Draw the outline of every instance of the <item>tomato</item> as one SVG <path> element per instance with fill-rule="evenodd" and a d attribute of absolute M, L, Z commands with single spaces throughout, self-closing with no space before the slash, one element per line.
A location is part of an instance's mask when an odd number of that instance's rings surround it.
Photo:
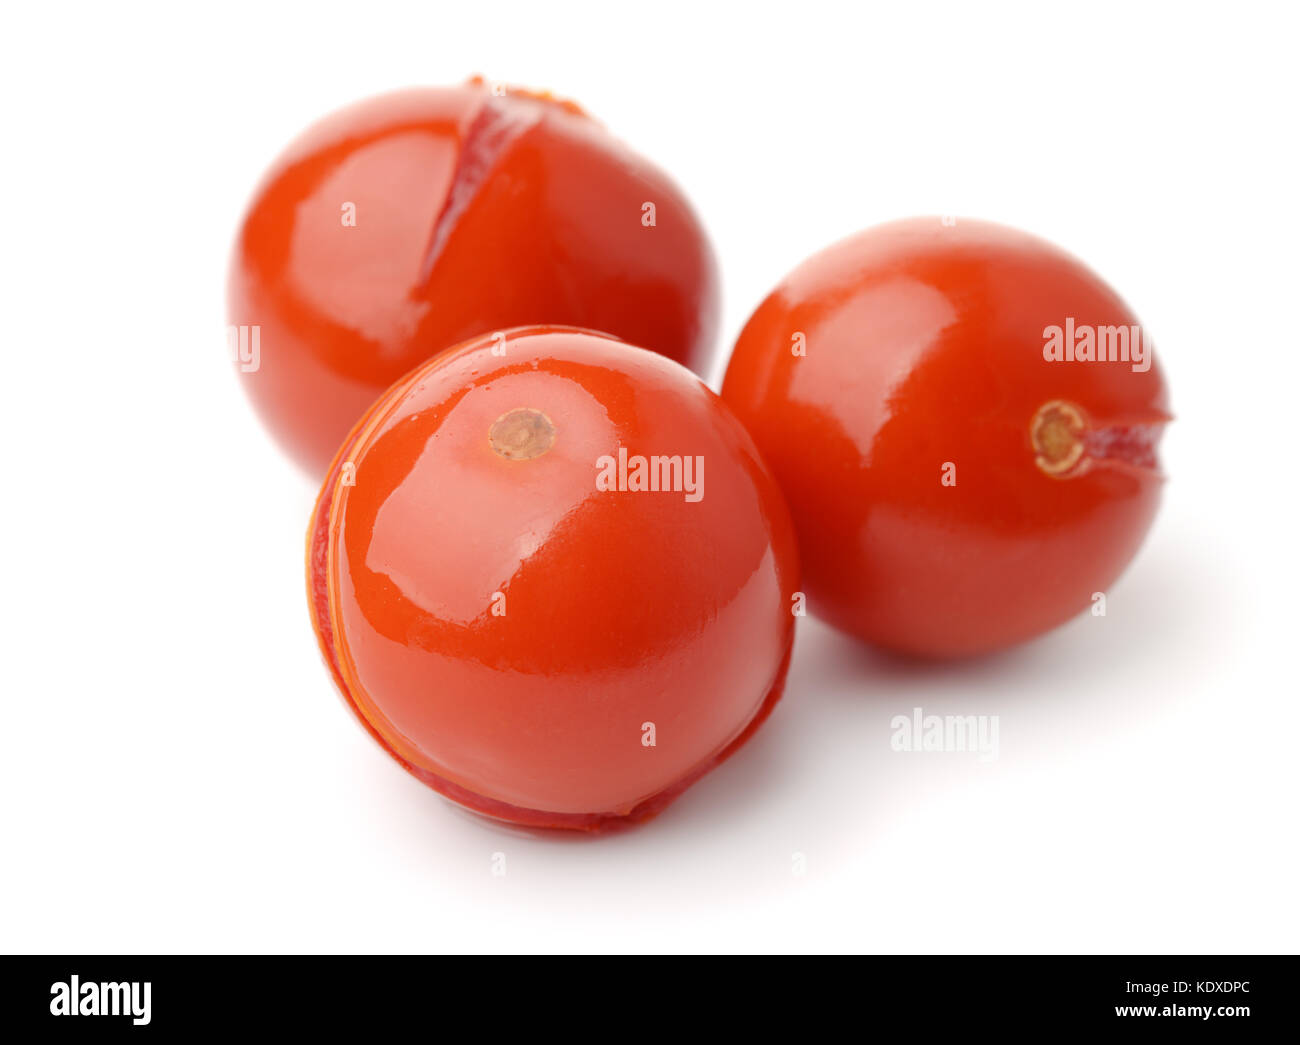
<path fill-rule="evenodd" d="M 376 740 L 411 773 L 442 794 L 489 817 L 533 826 L 595 830 L 648 817 L 742 744 L 768 714 L 781 692 L 793 639 L 797 557 L 794 533 L 779 490 L 744 429 L 716 395 L 678 363 L 604 335 L 549 326 L 472 339 L 415 369 L 370 408 L 341 448 L 321 491 L 308 538 L 308 599 L 322 652 L 342 694 Z"/>
<path fill-rule="evenodd" d="M 530 323 L 567 324 L 606 330 L 697 369 L 706 367 L 718 320 L 718 282 L 711 247 L 687 200 L 665 175 L 631 151 L 573 104 L 515 89 L 499 96 L 477 79 L 462 87 L 409 90 L 368 100 L 327 117 L 304 133 L 274 164 L 254 194 L 234 248 L 228 288 L 229 322 L 241 341 L 240 376 L 260 416 L 289 453 L 320 476 L 357 417 L 393 382 L 437 351 L 475 335 Z"/>
<path fill-rule="evenodd" d="M 738 338 L 721 394 L 750 430 L 785 491 L 798 532 L 809 608 L 842 630 L 889 649 L 922 656 L 968 655 L 998 649 L 1047 631 L 1094 603 L 1133 557 L 1156 513 L 1162 482 L 1155 449 L 1169 415 L 1164 379 L 1133 313 L 1106 284 L 1074 258 L 1042 240 L 1012 229 L 963 219 L 952 225 L 937 218 L 900 221 L 871 229 L 817 254 L 792 272 L 759 306 Z M 1122 359 L 1119 329 L 1135 338 Z M 1105 332 L 1106 360 L 1094 358 Z M 1084 351 L 1087 329 L 1094 331 L 1093 349 Z"/>

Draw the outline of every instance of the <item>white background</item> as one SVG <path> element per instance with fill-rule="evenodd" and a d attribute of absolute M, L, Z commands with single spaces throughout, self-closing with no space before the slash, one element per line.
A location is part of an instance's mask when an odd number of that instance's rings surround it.
<path fill-rule="evenodd" d="M 385 4 L 249 4 L 6 8 L 3 29 L 3 422 L 0 781 L 0 948 L 7 951 L 844 950 L 885 951 L 1284 951 L 1297 949 L 1296 419 L 1297 364 L 1296 27 L 1291 9 L 1235 3 L 1214 18 L 1191 5 L 597 4 Z M 248 407 L 224 353 L 224 271 L 239 215 L 262 168 L 309 121 L 351 100 L 398 86 L 458 82 L 473 72 L 568 95 L 679 180 L 704 216 L 723 265 L 726 312 L 720 355 L 773 283 L 810 252 L 874 222 L 918 213 L 978 216 L 1029 228 L 1080 255 L 1128 298 L 1159 345 L 1178 419 L 1166 439 L 1167 499 L 1143 552 L 1111 594 L 1106 618 L 1084 617 L 1030 646 L 972 665 L 903 668 L 810 621 L 802 627 L 785 700 L 752 743 L 645 828 L 605 839 L 534 839 L 468 818 L 401 771 L 349 720 L 318 660 L 303 599 L 302 538 L 314 486 L 276 451 Z M 891 752 L 889 719 L 913 709 L 1000 715 L 1000 758 Z M 490 875 L 492 853 L 506 853 L 506 876 Z"/>

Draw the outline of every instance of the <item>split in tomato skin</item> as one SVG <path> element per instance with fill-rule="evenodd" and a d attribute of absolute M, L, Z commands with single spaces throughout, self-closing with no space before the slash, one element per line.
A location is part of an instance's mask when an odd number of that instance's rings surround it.
<path fill-rule="evenodd" d="M 782 690 L 793 637 L 798 564 L 794 533 L 779 489 L 740 423 L 694 375 L 667 359 L 600 334 L 555 326 L 506 331 L 504 356 L 492 336 L 470 340 L 416 369 L 374 404 L 341 447 L 322 490 L 308 535 L 308 600 L 323 655 L 341 692 L 372 736 L 417 778 L 462 805 L 497 819 L 535 827 L 599 830 L 648 818 L 739 747 L 768 715 Z M 600 489 L 603 458 L 618 460 L 621 447 L 629 456 L 703 459 L 681 490 Z"/>
<path fill-rule="evenodd" d="M 259 415 L 290 455 L 313 474 L 321 476 L 352 424 L 385 388 L 436 352 L 473 336 L 537 322 L 603 329 L 702 371 L 708 364 L 718 321 L 718 280 L 712 248 L 688 201 L 667 176 L 631 151 L 573 104 L 514 88 L 500 95 L 476 79 L 463 87 L 414 89 L 367 100 L 325 118 L 287 147 L 256 189 L 235 243 L 228 282 L 228 316 L 231 327 L 258 327 L 258 358 L 241 359 L 240 377 Z"/>
<path fill-rule="evenodd" d="M 962 219 L 951 225 L 935 216 L 879 226 L 832 246 L 799 266 L 759 306 L 736 341 L 721 394 L 749 429 L 784 489 L 798 533 L 809 609 L 849 634 L 902 654 L 939 658 L 979 654 L 1010 646 L 1053 628 L 1084 609 L 1118 577 L 1138 549 L 1156 513 L 1162 485 L 1155 449 L 1169 414 L 1165 381 L 1156 362 L 1048 359 L 1044 351 L 1051 326 L 1132 327 L 1139 322 L 1122 300 L 1082 263 L 1048 243 L 1008 227 Z"/>

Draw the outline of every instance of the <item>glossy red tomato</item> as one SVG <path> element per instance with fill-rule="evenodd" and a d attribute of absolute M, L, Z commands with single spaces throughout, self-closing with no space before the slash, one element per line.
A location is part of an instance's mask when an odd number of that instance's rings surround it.
<path fill-rule="evenodd" d="M 759 307 L 738 338 L 722 394 L 750 430 L 785 491 L 798 532 L 810 609 L 847 632 L 896 651 L 933 656 L 972 654 L 1003 647 L 1050 629 L 1086 607 L 1115 580 L 1135 553 L 1156 512 L 1161 485 L 1155 447 L 1168 415 L 1165 384 L 1143 331 L 1120 359 L 1120 333 L 1132 334 L 1138 321 L 1120 298 L 1081 263 L 1048 243 L 1009 228 L 964 219 L 950 226 L 936 218 L 901 221 L 869 230 L 821 252 L 793 271 Z M 1079 358 L 1096 352 L 1104 335 L 1107 362 Z M 1088 328 L 1095 334 L 1091 352 L 1083 350 Z"/>
<path fill-rule="evenodd" d="M 477 80 L 463 87 L 410 90 L 365 101 L 328 117 L 309 129 L 277 160 L 255 193 L 235 245 L 229 281 L 229 322 L 244 332 L 240 370 L 246 389 L 267 426 L 302 465 L 321 475 L 356 418 L 390 384 L 436 352 L 469 337 L 522 324 L 555 323 L 600 328 L 699 370 L 705 366 L 717 326 L 717 278 L 711 248 L 691 206 L 667 176 L 629 150 L 573 104 L 518 90 L 499 96 Z"/>
<path fill-rule="evenodd" d="M 431 787 L 476 811 L 519 824 L 592 830 L 649 816 L 737 748 L 769 713 L 783 686 L 793 634 L 792 597 L 797 584 L 795 538 L 779 490 L 740 423 L 693 374 L 663 357 L 602 335 L 552 326 L 508 331 L 504 352 L 490 336 L 472 340 L 417 368 L 373 405 L 341 449 L 326 479 L 309 534 L 309 599 L 321 647 L 341 692 L 372 734 L 402 765 Z"/>

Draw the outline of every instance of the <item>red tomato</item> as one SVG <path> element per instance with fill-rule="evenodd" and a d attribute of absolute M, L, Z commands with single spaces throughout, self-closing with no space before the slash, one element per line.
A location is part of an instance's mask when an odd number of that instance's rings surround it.
<path fill-rule="evenodd" d="M 411 773 L 449 798 L 487 815 L 520 824 L 593 830 L 650 816 L 749 738 L 781 694 L 792 641 L 797 559 L 793 530 L 778 488 L 741 425 L 695 375 L 663 357 L 599 334 L 553 326 L 508 331 L 504 356 L 491 336 L 474 339 L 418 367 L 372 406 L 342 447 L 326 479 L 308 536 L 309 598 L 321 649 L 341 691 L 373 736 Z"/>
<path fill-rule="evenodd" d="M 1120 298 L 1081 263 L 1047 243 L 1009 228 L 963 219 L 950 227 L 937 218 L 890 223 L 841 242 L 801 264 L 759 306 L 737 341 L 722 394 L 748 427 L 785 491 L 799 537 L 809 608 L 843 630 L 893 650 L 928 656 L 974 655 L 1046 632 L 1086 607 L 1117 578 L 1138 548 L 1156 512 L 1162 482 L 1154 450 L 1168 414 L 1164 379 L 1150 358 L 1125 361 L 1049 360 L 1049 328 L 1071 329 L 1082 351 L 1083 329 L 1133 328 L 1138 321 Z M 1107 333 L 1107 356 L 1119 356 L 1119 335 Z M 1151 340 L 1141 335 L 1137 354 L 1149 353 Z"/>
<path fill-rule="evenodd" d="M 569 324 L 605 330 L 700 370 L 706 364 L 716 328 L 718 290 L 715 264 L 707 238 L 687 201 L 667 176 L 633 153 L 571 103 L 515 90 L 499 97 L 477 80 L 463 87 L 410 90 L 362 102 L 328 117 L 305 132 L 273 165 L 254 195 L 234 248 L 229 285 L 229 322 L 245 331 L 240 371 L 258 413 L 293 458 L 321 475 L 356 418 L 394 381 L 442 348 L 479 334 L 535 322 Z"/>

